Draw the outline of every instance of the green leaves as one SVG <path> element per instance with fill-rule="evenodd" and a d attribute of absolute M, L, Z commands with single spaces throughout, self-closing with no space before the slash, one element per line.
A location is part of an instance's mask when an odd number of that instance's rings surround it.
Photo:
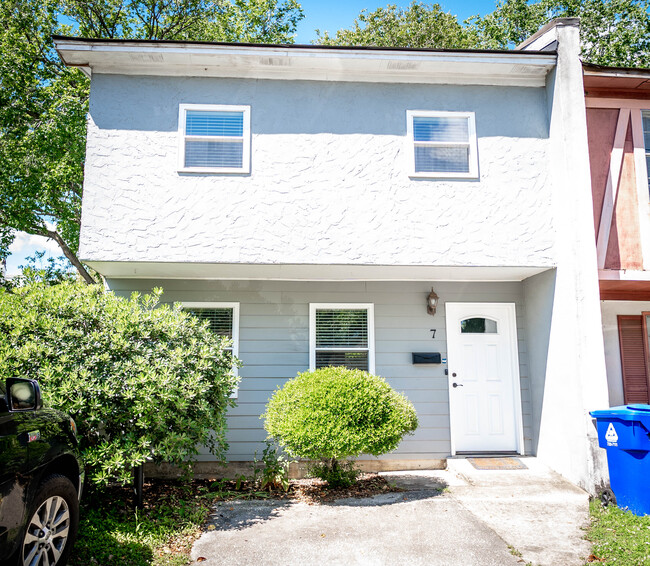
<path fill-rule="evenodd" d="M 472 46 L 472 31 L 462 26 L 454 15 L 446 11 L 438 4 L 425 4 L 414 0 L 406 10 L 390 4 L 385 8 L 378 8 L 371 13 L 364 9 L 355 21 L 352 28 L 339 30 L 334 37 L 330 37 L 327 31 L 322 33 L 317 29 L 318 36 L 317 43 L 328 45 L 357 45 L 387 47 L 430 48 L 464 48 Z"/>
<path fill-rule="evenodd" d="M 160 305 L 161 289 L 143 297 L 120 298 L 96 286 L 63 283 L 55 286 L 31 285 L 11 293 L 0 293 L 0 379 L 15 376 L 31 377 L 40 381 L 46 404 L 70 413 L 77 423 L 81 446 L 91 481 L 102 485 L 112 481 L 129 482 L 132 468 L 150 459 L 184 465 L 198 453 L 199 445 L 203 445 L 218 459 L 225 459 L 225 411 L 233 404 L 230 395 L 236 384 L 229 353 L 224 351 L 227 341 L 214 335 L 205 325 L 176 306 Z"/>
<path fill-rule="evenodd" d="M 533 3 L 526 0 L 498 0 L 495 11 L 483 17 L 474 16 L 461 24 L 454 15 L 443 10 L 439 4 L 425 4 L 416 0 L 406 9 L 390 5 L 371 12 L 363 10 L 350 28 L 338 30 L 333 38 L 326 32 L 318 32 L 317 43 L 328 45 L 363 45 L 389 47 L 506 49 L 514 47 L 532 35 L 555 17 L 579 17 L 581 21 L 581 39 L 583 59 L 588 62 L 611 66 L 650 67 L 650 0 L 539 0 Z"/>
<path fill-rule="evenodd" d="M 300 374 L 276 391 L 268 403 L 264 414 L 266 431 L 294 456 L 318 460 L 338 460 L 365 454 L 379 455 L 394 450 L 405 434 L 412 433 L 417 427 L 417 416 L 412 404 L 402 395 L 397 393 L 381 378 L 360 370 L 352 370 L 340 367 L 330 367 Z"/>
<path fill-rule="evenodd" d="M 494 13 L 481 17 L 473 17 L 469 21 L 478 31 L 478 46 L 484 48 L 505 48 L 512 47 L 523 41 L 552 19 L 562 17 L 579 17 L 583 60 L 592 63 L 612 66 L 633 67 L 650 67 L 650 16 L 648 12 L 650 4 L 647 0 L 541 0 L 531 4 L 524 0 L 500 0 Z"/>
<path fill-rule="evenodd" d="M 54 49 L 52 34 L 74 34 L 92 38 L 111 38 L 291 43 L 298 23 L 304 16 L 297 0 L 40 0 L 4 0 L 0 5 L 0 164 L 0 260 L 8 247 L 4 234 L 14 231 L 21 231 L 54 239 L 88 284 L 95 281 L 77 258 L 80 230 L 89 89 L 90 82 L 80 70 L 64 66 Z M 75 25 L 62 25 L 62 16 Z"/>

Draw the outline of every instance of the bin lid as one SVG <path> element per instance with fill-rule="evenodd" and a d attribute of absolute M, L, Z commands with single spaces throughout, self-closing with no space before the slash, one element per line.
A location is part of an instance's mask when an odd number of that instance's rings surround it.
<path fill-rule="evenodd" d="M 621 420 L 638 420 L 649 426 L 650 422 L 650 405 L 642 404 L 631 404 L 627 405 L 612 407 L 608 409 L 591 411 L 590 415 L 597 419 L 602 419 L 606 420 L 615 418 Z"/>

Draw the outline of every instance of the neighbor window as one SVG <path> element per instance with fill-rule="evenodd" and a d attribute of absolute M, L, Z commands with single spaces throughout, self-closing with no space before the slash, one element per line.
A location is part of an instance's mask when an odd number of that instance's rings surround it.
<path fill-rule="evenodd" d="M 624 400 L 626 404 L 635 403 L 646 404 L 650 403 L 650 312 L 643 312 L 639 315 L 617 315 L 618 326 Z"/>
<path fill-rule="evenodd" d="M 409 166 L 409 176 L 436 178 L 478 178 L 477 144 L 476 139 L 474 113 L 459 112 L 407 111 L 407 127 Z"/>
<path fill-rule="evenodd" d="M 372 304 L 310 304 L 310 369 L 316 369 L 329 366 L 342 366 L 352 369 L 360 369 L 374 373 L 374 310 Z"/>
<path fill-rule="evenodd" d="M 239 303 L 232 303 L 182 302 L 183 309 L 201 320 L 206 320 L 211 331 L 218 336 L 225 337 L 231 341 L 231 345 L 225 349 L 231 356 L 238 357 L 239 353 Z M 233 371 L 237 376 L 238 368 L 233 365 Z M 237 397 L 237 390 L 234 390 L 233 397 Z"/>
<path fill-rule="evenodd" d="M 644 141 L 646 164 L 646 171 L 648 175 L 648 185 L 650 188 L 650 111 L 642 111 L 642 116 Z"/>
<path fill-rule="evenodd" d="M 250 173 L 250 106 L 203 105 L 181 104 L 179 118 L 180 149 L 179 154 L 179 170 L 183 172 L 224 173 Z"/>

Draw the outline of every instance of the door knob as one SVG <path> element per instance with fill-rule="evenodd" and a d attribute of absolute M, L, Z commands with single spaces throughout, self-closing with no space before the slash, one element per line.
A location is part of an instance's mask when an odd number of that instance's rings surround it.
<path fill-rule="evenodd" d="M 452 384 L 453 388 L 462 387 L 463 385 L 464 384 L 459 384 L 455 382 Z"/>
<path fill-rule="evenodd" d="M 454 372 L 453 374 L 452 372 L 452 377 L 456 377 L 457 374 Z"/>

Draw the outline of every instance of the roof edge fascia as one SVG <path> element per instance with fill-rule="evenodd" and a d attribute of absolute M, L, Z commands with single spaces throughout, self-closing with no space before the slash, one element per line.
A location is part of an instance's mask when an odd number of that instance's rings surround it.
<path fill-rule="evenodd" d="M 407 82 L 413 82 L 419 76 L 426 77 L 431 75 L 431 65 L 458 65 L 467 67 L 467 75 L 506 75 L 527 77 L 545 75 L 556 62 L 556 54 L 552 52 L 477 50 L 450 50 L 282 45 L 128 40 L 100 40 L 53 36 L 57 52 L 66 65 L 80 67 L 86 71 L 116 73 L 122 68 L 129 74 L 136 74 L 139 69 L 145 74 L 176 74 L 165 61 L 172 57 L 186 65 L 189 73 L 193 70 L 198 71 L 206 65 L 205 58 L 228 60 L 231 74 L 239 68 L 250 71 L 252 64 L 257 69 L 273 69 L 273 78 L 296 77 L 295 65 L 305 65 L 307 60 L 319 70 L 335 69 L 338 78 L 367 69 L 377 73 L 377 66 L 383 63 L 394 67 L 395 82 L 400 82 L 400 73 L 409 75 Z M 267 63 L 260 63 L 261 58 L 269 58 Z M 401 67 L 409 65 L 413 66 L 408 71 Z M 383 76 L 377 80 L 388 80 Z M 448 69 L 440 71 L 448 74 Z M 197 75 L 203 75 L 202 69 Z"/>

